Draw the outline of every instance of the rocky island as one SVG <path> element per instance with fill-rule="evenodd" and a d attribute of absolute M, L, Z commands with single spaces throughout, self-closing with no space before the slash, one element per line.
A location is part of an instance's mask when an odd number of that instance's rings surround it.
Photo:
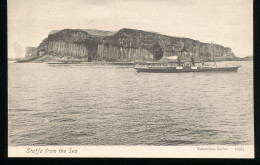
<path fill-rule="evenodd" d="M 161 61 L 167 61 L 169 56 L 178 56 L 184 60 L 189 60 L 191 56 L 196 60 L 211 61 L 213 58 L 213 53 L 217 61 L 230 60 L 234 60 L 238 59 L 229 47 L 225 47 L 217 44 L 205 43 L 193 39 L 169 36 L 153 32 L 124 28 L 116 32 L 88 29 L 72 29 L 54 30 L 49 33 L 48 37 L 43 40 L 38 47 L 27 47 L 25 59 L 24 59 L 19 62 L 34 62 L 57 61 L 61 60 L 66 61 L 87 61 L 116 62 Z"/>

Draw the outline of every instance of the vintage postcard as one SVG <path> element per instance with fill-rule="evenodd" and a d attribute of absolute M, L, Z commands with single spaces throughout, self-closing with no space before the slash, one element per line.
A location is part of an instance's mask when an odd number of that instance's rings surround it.
<path fill-rule="evenodd" d="M 8 157 L 74 157 L 177 158 L 254 158 L 254 115 L 253 84 L 253 0 L 248 0 L 8 0 Z"/>

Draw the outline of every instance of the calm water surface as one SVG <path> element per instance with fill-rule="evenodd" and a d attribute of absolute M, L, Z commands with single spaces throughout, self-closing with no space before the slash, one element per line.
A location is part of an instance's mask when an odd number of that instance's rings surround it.
<path fill-rule="evenodd" d="M 222 145 L 253 144 L 253 61 L 235 62 L 242 65 L 238 72 L 218 73 L 138 73 L 131 67 L 104 65 L 88 65 L 84 64 L 56 65 L 26 63 L 26 64 L 9 62 L 8 76 L 8 141 L 10 146 L 29 145 L 188 145 L 211 144 Z M 228 62 L 218 64 L 223 65 Z"/>

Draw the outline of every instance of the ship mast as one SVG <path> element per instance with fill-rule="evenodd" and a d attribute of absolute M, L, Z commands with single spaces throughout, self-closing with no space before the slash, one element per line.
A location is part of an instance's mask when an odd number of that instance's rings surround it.
<path fill-rule="evenodd" d="M 214 66 L 217 67 L 216 61 L 215 61 L 214 48 L 214 42 L 211 42 L 212 52 L 214 62 Z"/>

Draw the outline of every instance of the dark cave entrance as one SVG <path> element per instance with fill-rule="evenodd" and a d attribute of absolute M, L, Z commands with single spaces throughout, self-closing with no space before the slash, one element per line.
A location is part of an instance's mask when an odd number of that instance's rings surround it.
<path fill-rule="evenodd" d="M 88 57 L 88 62 L 92 62 L 92 57 Z"/>
<path fill-rule="evenodd" d="M 153 49 L 152 53 L 153 51 L 153 58 L 156 60 L 160 60 L 163 56 L 163 52 L 159 44 L 158 45 L 158 41 L 153 47 L 152 49 Z"/>
<path fill-rule="evenodd" d="M 161 51 L 158 51 L 154 52 L 154 57 L 156 60 L 160 60 L 163 56 L 163 52 Z"/>

